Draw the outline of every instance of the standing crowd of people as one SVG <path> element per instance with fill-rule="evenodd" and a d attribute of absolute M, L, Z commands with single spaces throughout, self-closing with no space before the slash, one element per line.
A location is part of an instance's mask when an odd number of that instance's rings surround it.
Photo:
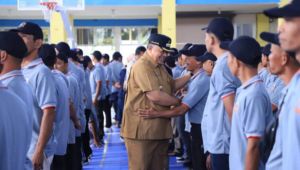
<path fill-rule="evenodd" d="M 243 36 L 234 39 L 234 27 L 227 18 L 215 18 L 202 30 L 206 32 L 205 44 L 194 44 L 188 43 L 180 50 L 170 47 L 172 41 L 169 37 L 159 34 L 151 34 L 147 48 L 141 46 L 137 47 L 134 58 L 126 66 L 122 62 L 122 55 L 118 52 L 114 53 L 110 62 L 110 55 L 95 51 L 90 56 L 84 56 L 82 50 L 77 48 L 73 49 L 65 42 L 54 44 L 43 44 L 43 31 L 37 24 L 30 22 L 21 23 L 19 27 L 6 32 L 0 32 L 0 129 L 2 137 L 0 144 L 0 170 L 79 170 L 91 160 L 92 152 L 90 142 L 91 136 L 96 147 L 103 147 L 105 134 L 112 132 L 112 107 L 116 114 L 116 127 L 121 128 L 120 135 L 126 146 L 130 170 L 169 170 L 169 156 L 176 156 L 177 161 L 194 170 L 275 170 L 300 169 L 300 121 L 300 96 L 298 88 L 300 76 L 300 0 L 295 0 L 283 7 L 265 10 L 264 14 L 272 18 L 283 18 L 283 22 L 278 29 L 278 33 L 262 32 L 260 38 L 270 43 L 262 48 L 253 37 Z"/>

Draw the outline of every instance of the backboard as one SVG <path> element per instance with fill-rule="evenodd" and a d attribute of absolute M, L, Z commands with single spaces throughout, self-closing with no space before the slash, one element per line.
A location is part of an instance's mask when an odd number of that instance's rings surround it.
<path fill-rule="evenodd" d="M 44 9 L 38 4 L 41 2 L 57 2 L 58 5 L 62 7 L 66 10 L 84 10 L 85 8 L 85 0 L 18 0 L 18 10 L 40 10 Z"/>

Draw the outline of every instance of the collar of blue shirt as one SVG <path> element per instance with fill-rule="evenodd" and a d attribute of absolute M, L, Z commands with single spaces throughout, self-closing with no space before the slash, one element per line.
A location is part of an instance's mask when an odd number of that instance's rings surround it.
<path fill-rule="evenodd" d="M 193 80 L 197 77 L 202 73 L 204 72 L 204 68 L 203 67 L 197 71 L 191 78 L 191 80 Z"/>
<path fill-rule="evenodd" d="M 41 64 L 43 64 L 43 62 L 41 58 L 39 58 L 31 62 L 26 66 L 23 68 L 31 68 Z"/>
<path fill-rule="evenodd" d="M 1 76 L 0 77 L 0 81 L 1 81 L 8 78 L 18 76 L 23 76 L 22 71 L 20 70 L 15 70 L 13 71 L 12 71 Z"/>
<path fill-rule="evenodd" d="M 216 60 L 215 64 L 218 64 L 216 63 L 226 58 L 227 56 L 228 58 L 228 52 L 225 52 L 225 53 L 221 55 L 221 57 Z"/>
<path fill-rule="evenodd" d="M 241 86 L 241 89 L 245 89 L 251 85 L 257 82 L 263 82 L 263 79 L 262 81 L 259 75 L 257 75 L 253 77 Z"/>

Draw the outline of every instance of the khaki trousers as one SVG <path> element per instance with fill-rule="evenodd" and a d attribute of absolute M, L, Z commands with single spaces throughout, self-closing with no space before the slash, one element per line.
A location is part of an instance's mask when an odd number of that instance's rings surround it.
<path fill-rule="evenodd" d="M 144 140 L 132 139 L 124 138 L 127 151 L 128 155 L 128 158 L 129 170 L 165 170 L 167 161 L 167 155 L 166 157 L 168 146 L 169 141 L 168 139 L 164 140 Z"/>

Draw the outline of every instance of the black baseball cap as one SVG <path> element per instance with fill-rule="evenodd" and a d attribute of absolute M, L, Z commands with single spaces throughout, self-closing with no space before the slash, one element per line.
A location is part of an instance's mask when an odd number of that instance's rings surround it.
<path fill-rule="evenodd" d="M 94 51 L 92 54 L 96 59 L 100 61 L 102 57 L 102 53 L 99 51 Z"/>
<path fill-rule="evenodd" d="M 149 40 L 149 44 L 151 44 L 159 46 L 163 50 L 167 52 L 172 52 L 174 51 L 170 48 L 171 44 L 171 38 L 170 38 L 167 36 L 160 34 L 151 34 Z"/>
<path fill-rule="evenodd" d="M 266 55 L 270 55 L 271 51 L 271 44 L 268 44 L 263 48 L 262 53 Z"/>
<path fill-rule="evenodd" d="M 0 32 L 0 50 L 5 51 L 6 51 L 6 53 L 16 58 L 20 58 L 20 59 L 24 58 L 28 50 L 25 43 L 22 38 L 17 34 L 19 33 L 13 32 L 8 32 L 4 31 L 6 32 Z"/>
<path fill-rule="evenodd" d="M 56 46 L 56 44 L 50 44 L 54 49 Z"/>
<path fill-rule="evenodd" d="M 207 50 L 205 45 L 203 44 L 195 44 L 191 45 L 188 49 L 184 50 L 181 50 L 180 52 L 185 55 L 188 56 L 197 56 L 195 57 L 203 55 L 206 51 Z"/>
<path fill-rule="evenodd" d="M 83 55 L 83 51 L 79 48 L 76 48 L 74 51 L 79 55 Z"/>
<path fill-rule="evenodd" d="M 9 31 L 14 32 L 20 32 L 24 34 L 34 35 L 37 39 L 42 39 L 43 41 L 43 32 L 39 25 L 36 24 L 31 22 L 24 22 L 20 24 L 17 28 L 18 29 L 13 29 Z"/>
<path fill-rule="evenodd" d="M 259 43 L 253 38 L 248 36 L 241 36 L 236 39 L 232 41 L 227 41 L 223 42 L 220 44 L 220 48 L 226 50 L 230 52 L 239 60 L 246 64 L 255 66 L 256 65 L 261 61 L 261 52 Z"/>
<path fill-rule="evenodd" d="M 52 45 L 47 44 L 43 44 L 40 49 L 38 54 L 40 59 L 41 57 L 43 61 L 46 66 L 53 66 L 55 64 L 56 54 L 55 50 Z"/>
<path fill-rule="evenodd" d="M 207 30 L 205 31 L 210 32 L 217 36 L 217 37 L 221 42 L 226 41 L 232 41 L 234 36 L 234 28 L 232 22 L 225 18 L 213 18 L 215 19 L 211 20 L 208 26 L 209 27 L 202 28 L 202 30 Z"/>
<path fill-rule="evenodd" d="M 103 57 L 105 59 L 109 61 L 109 57 L 110 58 L 108 54 L 104 54 Z"/>
<path fill-rule="evenodd" d="M 168 66 L 173 68 L 174 67 L 176 66 L 175 62 L 175 58 L 173 56 L 169 56 L 165 58 L 164 63 L 167 63 Z"/>
<path fill-rule="evenodd" d="M 120 52 L 115 52 L 113 55 L 113 59 L 116 60 L 119 58 L 123 58 L 123 57 Z"/>
<path fill-rule="evenodd" d="M 75 51 L 71 50 L 70 51 L 69 58 L 71 58 L 75 61 L 78 61 L 77 53 Z"/>
<path fill-rule="evenodd" d="M 204 62 L 208 60 L 215 61 L 217 60 L 217 58 L 214 54 L 207 52 L 205 52 L 205 54 L 201 56 L 196 57 L 196 60 L 199 61 Z"/>
<path fill-rule="evenodd" d="M 64 53 L 68 58 L 70 54 L 71 49 L 70 51 L 70 47 L 67 43 L 63 42 L 61 42 L 57 44 L 55 48 L 56 48 L 59 53 Z"/>
<path fill-rule="evenodd" d="M 279 35 L 278 33 L 262 32 L 260 35 L 261 39 L 268 42 L 276 45 L 281 46 L 279 39 Z M 289 52 L 287 51 L 288 54 L 293 58 L 295 58 L 296 57 L 296 53 L 294 52 Z"/>
<path fill-rule="evenodd" d="M 91 62 L 91 60 L 89 56 L 84 56 L 83 59 L 83 67 L 86 68 L 87 68 L 89 62 Z"/>
<path fill-rule="evenodd" d="M 172 52 L 170 52 L 171 57 L 172 56 L 175 56 L 179 53 L 177 49 L 175 48 L 170 48 L 174 51 Z"/>
<path fill-rule="evenodd" d="M 57 55 L 55 56 L 60 59 L 61 60 L 62 60 L 66 63 L 68 63 L 68 58 L 64 53 L 60 53 Z"/>
<path fill-rule="evenodd" d="M 263 11 L 266 16 L 273 18 L 293 17 L 300 17 L 300 1 L 298 0 L 293 0 L 291 3 L 283 7 L 277 7 L 269 9 Z"/>

